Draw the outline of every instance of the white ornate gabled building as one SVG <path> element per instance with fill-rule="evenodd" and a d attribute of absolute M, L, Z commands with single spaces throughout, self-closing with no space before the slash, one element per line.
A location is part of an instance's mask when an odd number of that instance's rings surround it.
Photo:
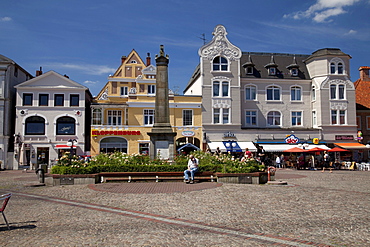
<path fill-rule="evenodd" d="M 350 80 L 350 56 L 335 48 L 328 48 L 317 50 L 310 55 L 300 54 L 267 53 L 255 52 L 243 52 L 228 40 L 225 26 L 219 25 L 214 28 L 212 40 L 199 49 L 200 62 L 184 91 L 184 95 L 202 95 L 203 118 L 203 128 L 205 144 L 212 150 L 219 146 L 224 151 L 238 152 L 247 148 L 256 150 L 253 144 L 263 145 L 266 151 L 279 152 L 289 148 L 286 138 L 291 136 L 290 140 L 310 144 L 318 140 L 320 144 L 356 143 L 357 128 L 356 124 L 355 91 L 354 85 Z M 364 145 L 358 144 L 355 148 L 360 150 Z"/>
<path fill-rule="evenodd" d="M 90 150 L 90 123 L 91 119 L 90 110 L 90 104 L 92 97 L 88 88 L 68 78 L 53 71 L 44 73 L 37 71 L 37 77 L 16 86 L 16 120 L 15 131 L 17 139 L 15 146 L 14 164 L 13 169 L 29 168 L 33 169 L 37 167 L 41 164 L 51 165 L 65 152 L 73 151 L 75 155 L 88 155 Z M 68 140 L 77 140 L 72 147 L 67 145 Z"/>

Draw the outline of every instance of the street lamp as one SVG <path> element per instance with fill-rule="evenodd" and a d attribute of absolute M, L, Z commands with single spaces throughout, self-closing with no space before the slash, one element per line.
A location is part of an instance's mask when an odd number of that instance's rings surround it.
<path fill-rule="evenodd" d="M 70 157 L 69 155 L 70 161 L 70 165 L 72 165 L 72 156 L 74 144 L 75 145 L 77 144 L 77 140 L 75 139 L 69 139 L 67 142 L 67 146 L 71 147 L 70 148 Z"/>

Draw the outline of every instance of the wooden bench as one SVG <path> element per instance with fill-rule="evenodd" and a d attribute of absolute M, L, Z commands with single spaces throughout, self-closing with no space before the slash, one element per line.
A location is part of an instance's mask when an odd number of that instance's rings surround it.
<path fill-rule="evenodd" d="M 140 181 L 153 181 L 157 182 L 162 181 L 173 181 L 184 180 L 184 172 L 101 172 L 99 174 L 101 183 L 115 181 L 125 181 L 129 182 Z M 213 172 L 206 171 L 202 172 L 195 173 L 195 180 L 209 180 L 213 183 L 216 179 Z"/>

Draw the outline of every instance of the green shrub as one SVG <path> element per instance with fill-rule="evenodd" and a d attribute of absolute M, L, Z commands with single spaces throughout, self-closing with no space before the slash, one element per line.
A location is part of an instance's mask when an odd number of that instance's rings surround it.
<path fill-rule="evenodd" d="M 68 153 L 59 159 L 57 165 L 52 167 L 51 174 L 91 174 L 103 172 L 174 172 L 183 171 L 187 168 L 188 156 L 180 155 L 176 156 L 172 163 L 160 159 L 150 160 L 150 157 L 146 155 L 128 155 L 120 152 L 116 152 L 112 154 L 100 154 L 91 159 L 87 164 L 84 160 L 80 160 L 74 155 L 71 160 Z M 260 171 L 264 171 L 264 166 L 252 159 L 246 162 L 241 162 L 238 160 L 233 160 L 230 155 L 225 155 L 215 156 L 211 154 L 200 151 L 192 152 L 192 154 L 199 159 L 200 167 L 200 171 L 209 171 L 225 173 L 247 173 Z"/>

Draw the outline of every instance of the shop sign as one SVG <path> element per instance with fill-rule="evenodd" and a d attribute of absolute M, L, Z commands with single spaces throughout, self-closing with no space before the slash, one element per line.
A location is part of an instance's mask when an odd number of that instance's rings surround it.
<path fill-rule="evenodd" d="M 292 135 L 294 134 L 290 135 L 284 139 L 285 143 L 291 144 L 295 144 L 300 142 L 300 139 L 294 135 Z"/>
<path fill-rule="evenodd" d="M 114 130 L 115 131 L 111 130 L 107 131 L 103 130 L 92 130 L 92 136 L 105 135 L 120 135 L 118 136 L 127 135 L 139 135 L 141 134 L 140 131 L 124 131 L 118 130 L 120 131 Z"/>
<path fill-rule="evenodd" d="M 354 137 L 351 135 L 336 135 L 335 138 L 335 140 L 354 140 Z"/>
<path fill-rule="evenodd" d="M 229 137 L 235 138 L 235 134 L 230 132 L 230 131 L 226 133 L 224 133 L 224 138 L 229 138 L 227 137 L 231 138 Z"/>
<path fill-rule="evenodd" d="M 183 131 L 182 134 L 182 136 L 189 137 L 193 136 L 196 134 L 192 131 Z"/>

